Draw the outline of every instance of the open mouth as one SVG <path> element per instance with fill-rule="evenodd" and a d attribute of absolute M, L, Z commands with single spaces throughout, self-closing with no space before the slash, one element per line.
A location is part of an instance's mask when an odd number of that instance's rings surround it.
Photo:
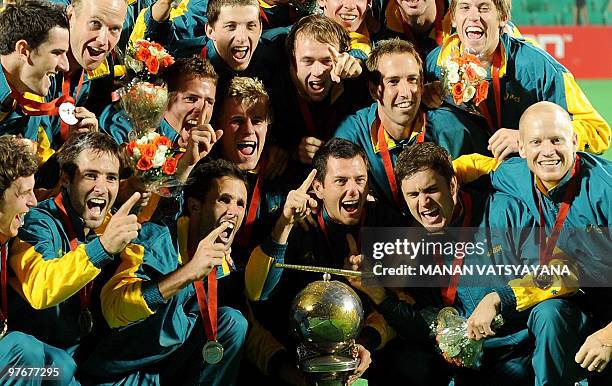
<path fill-rule="evenodd" d="M 23 226 L 25 222 L 25 218 L 26 212 L 24 212 L 16 215 L 15 218 L 19 224 L 19 226 Z"/>
<path fill-rule="evenodd" d="M 317 80 L 319 81 L 309 81 L 308 84 L 309 88 L 317 92 L 322 91 L 325 87 L 325 82 L 321 80 Z"/>
<path fill-rule="evenodd" d="M 100 217 L 103 215 L 105 207 L 106 207 L 106 200 L 101 198 L 92 198 L 88 200 L 87 201 L 87 208 L 89 213 L 94 217 Z"/>
<path fill-rule="evenodd" d="M 484 30 L 482 28 L 474 26 L 470 26 L 465 29 L 465 31 L 466 37 L 470 40 L 477 40 L 481 38 L 484 34 Z"/>
<path fill-rule="evenodd" d="M 189 131 L 198 125 L 198 117 L 194 118 L 190 118 L 185 121 L 183 125 L 183 126 L 185 129 L 185 130 Z"/>
<path fill-rule="evenodd" d="M 256 150 L 257 145 L 256 141 L 244 141 L 237 143 L 237 148 L 240 153 L 245 156 L 250 156 L 254 154 Z"/>
<path fill-rule="evenodd" d="M 224 231 L 219 234 L 217 242 L 218 241 L 224 244 L 228 244 L 230 241 L 235 225 L 233 222 L 226 221 L 224 222 L 228 225 Z"/>
<path fill-rule="evenodd" d="M 99 49 L 89 46 L 87 46 L 87 51 L 89 55 L 92 59 L 97 61 L 104 57 L 104 56 L 106 52 L 107 51 Z"/>
<path fill-rule="evenodd" d="M 436 209 L 432 209 L 420 212 L 420 215 L 423 220 L 428 223 L 434 223 L 438 221 L 440 217 L 440 208 L 434 208 Z"/>
<path fill-rule="evenodd" d="M 231 49 L 232 56 L 237 60 L 240 61 L 244 60 L 247 56 L 248 55 L 249 47 L 245 46 L 236 46 Z"/>
<path fill-rule="evenodd" d="M 341 203 L 341 207 L 347 212 L 351 214 L 356 212 L 359 208 L 359 200 L 346 200 Z"/>

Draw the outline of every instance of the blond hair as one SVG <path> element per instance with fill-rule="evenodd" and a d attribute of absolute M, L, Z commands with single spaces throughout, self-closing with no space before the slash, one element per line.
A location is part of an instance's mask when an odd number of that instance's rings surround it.
<path fill-rule="evenodd" d="M 272 113 L 269 95 L 265 88 L 264 84 L 258 78 L 244 77 L 235 77 L 230 80 L 223 98 L 233 98 L 238 102 L 250 107 L 256 104 L 260 103 L 265 104 L 268 124 L 272 121 Z"/>

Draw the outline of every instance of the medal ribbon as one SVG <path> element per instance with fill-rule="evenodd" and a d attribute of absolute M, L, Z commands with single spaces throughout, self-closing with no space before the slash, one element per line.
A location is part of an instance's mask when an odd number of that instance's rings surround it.
<path fill-rule="evenodd" d="M 441 288 L 441 292 L 443 303 L 446 307 L 454 304 L 458 285 L 460 277 L 457 273 L 457 267 L 462 267 L 464 259 L 456 257 L 457 253 L 456 252 L 453 261 L 453 276 L 452 276 L 448 286 Z M 472 213 L 472 201 L 471 196 L 467 193 L 460 190 L 460 193 L 464 207 L 464 216 L 462 224 L 463 232 L 462 236 L 465 236 L 465 228 L 467 228 L 471 225 Z M 438 255 L 435 256 L 437 265 L 440 266 L 444 265 L 442 258 Z"/>
<path fill-rule="evenodd" d="M 546 235 L 546 224 L 542 209 L 541 193 L 538 191 L 538 206 L 540 218 L 540 226 L 539 230 L 540 244 L 540 261 L 541 265 L 546 265 L 550 261 L 564 223 L 566 219 L 576 193 L 577 187 L 578 174 L 580 169 L 580 157 L 576 154 L 574 165 L 570 179 L 556 218 L 555 223 L 550 236 L 547 240 Z"/>
<path fill-rule="evenodd" d="M 75 98 L 78 98 L 84 79 L 84 71 L 81 71 L 81 75 L 79 80 L 74 98 L 71 96 L 70 89 L 71 84 L 69 75 L 68 77 L 64 72 L 64 80 L 62 86 L 62 96 L 59 97 L 49 102 L 43 103 L 27 99 L 21 94 L 11 87 L 11 96 L 19 105 L 23 107 L 23 111 L 26 115 L 37 116 L 43 115 L 54 116 L 59 115 L 59 106 L 66 102 L 76 105 Z M 69 133 L 69 125 L 62 120 L 60 120 L 60 134 L 63 142 L 67 140 Z"/>
<path fill-rule="evenodd" d="M 258 175 L 252 195 L 243 229 L 240 231 L 239 246 L 244 248 L 247 247 L 251 237 L 253 228 L 257 215 L 261 199 L 261 187 L 264 179 L 263 175 L 267 165 L 267 160 L 262 160 L 258 171 Z"/>
<path fill-rule="evenodd" d="M 70 242 L 71 251 L 75 251 L 78 246 L 78 243 L 76 233 L 73 227 L 72 222 L 63 204 L 63 196 L 61 192 L 55 197 L 54 201 L 58 209 L 61 219 L 61 223 L 65 226 Z M 87 309 L 91 301 L 92 290 L 93 284 L 93 280 L 86 284 L 79 292 L 79 296 L 81 308 L 81 311 Z"/>
<path fill-rule="evenodd" d="M 497 125 L 495 125 L 491 115 L 486 104 L 486 100 L 481 102 L 478 107 L 485 118 L 492 133 L 496 131 L 501 128 L 501 106 L 500 83 L 500 78 L 499 74 L 501 65 L 501 49 L 499 45 L 494 54 L 492 66 L 492 75 L 493 91 L 494 95 L 497 118 Z"/>
<path fill-rule="evenodd" d="M 314 137 L 321 136 L 324 140 L 331 138 L 331 131 L 334 125 L 336 112 L 332 109 L 327 120 L 326 126 L 324 132 L 320 132 L 317 128 L 315 124 L 311 113 L 307 103 L 303 98 L 298 95 L 297 97 L 298 101 L 299 107 L 303 115 L 307 130 L 310 135 Z"/>
<path fill-rule="evenodd" d="M 436 7 L 435 30 L 435 36 L 436 42 L 438 46 L 442 45 L 443 41 L 443 20 L 445 12 L 444 11 L 444 0 L 436 0 Z"/>
<path fill-rule="evenodd" d="M 7 243 L 1 247 L 1 265 L 0 263 L 1 274 L 2 302 L 0 312 L 0 321 L 6 325 L 6 322 L 8 318 L 8 313 L 7 290 L 7 266 L 8 244 L 8 240 Z M 2 334 L 1 330 L 0 334 Z"/>
<path fill-rule="evenodd" d="M 203 281 L 200 280 L 193 282 L 196 292 L 200 312 L 203 322 L 205 331 L 208 341 L 217 341 L 217 277 L 216 279 L 217 271 L 216 265 L 207 276 L 208 284 L 208 303 L 205 289 L 204 288 Z"/>
<path fill-rule="evenodd" d="M 202 49 L 200 53 L 201 58 L 206 60 L 207 58 L 207 54 L 208 50 L 207 49 L 207 45 L 205 44 Z"/>
<path fill-rule="evenodd" d="M 374 127 L 378 122 L 377 136 L 379 148 L 388 182 L 393 196 L 393 200 L 400 209 L 402 206 L 398 193 L 397 184 L 394 173 L 393 164 L 385 137 L 385 129 L 378 118 L 373 123 Z M 416 143 L 421 143 L 424 141 L 426 129 L 426 116 L 424 111 L 422 115 L 423 119 L 423 125 L 421 133 L 420 132 L 416 139 Z"/>
<path fill-rule="evenodd" d="M 325 239 L 331 254 L 333 252 L 332 247 L 331 241 L 330 241 L 328 232 L 326 224 L 323 217 L 323 212 L 324 208 L 321 208 L 317 215 L 318 224 L 323 233 Z M 365 222 L 366 215 L 365 206 L 364 206 L 362 215 L 360 219 L 359 228 L 360 229 L 362 228 Z M 360 249 L 360 232 L 357 236 L 356 243 Z"/>

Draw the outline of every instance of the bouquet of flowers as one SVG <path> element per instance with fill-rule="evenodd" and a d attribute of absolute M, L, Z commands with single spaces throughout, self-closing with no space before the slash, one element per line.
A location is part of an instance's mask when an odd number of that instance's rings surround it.
<path fill-rule="evenodd" d="M 438 345 L 439 350 L 446 361 L 459 367 L 474 368 L 480 367 L 483 351 L 483 340 L 475 340 L 467 338 L 467 320 L 459 315 L 458 311 L 452 307 L 446 307 L 436 313 L 429 309 L 424 311 L 423 316 L 429 324 L 432 334 L 435 338 Z M 504 323 L 501 315 L 497 315 L 493 321 L 492 326 L 496 328 L 500 327 Z"/>
<path fill-rule="evenodd" d="M 145 40 L 140 40 L 129 43 L 124 60 L 126 66 L 134 76 L 126 86 L 119 90 L 120 103 L 133 125 L 136 137 L 140 137 L 142 133 L 156 130 L 159 125 L 168 101 L 168 92 L 166 86 L 158 77 L 161 72 L 174 63 L 173 57 L 158 43 Z"/>
<path fill-rule="evenodd" d="M 457 106 L 465 106 L 469 112 L 479 114 L 477 107 L 482 101 L 486 100 L 488 93 L 488 82 L 486 79 L 487 72 L 478 56 L 468 52 L 459 53 L 454 52 L 442 70 L 443 74 L 442 84 L 445 95 L 451 95 L 454 102 Z"/>
<path fill-rule="evenodd" d="M 168 91 L 166 85 L 158 78 L 161 72 L 174 63 L 173 57 L 158 43 L 145 40 L 139 40 L 129 44 L 124 58 L 124 62 L 132 78 L 126 86 L 117 91 L 120 98 L 119 104 L 125 112 L 133 127 L 128 136 L 127 150 L 135 175 L 139 177 L 147 189 L 165 196 L 173 195 L 169 188 L 182 185 L 173 178 L 176 169 L 179 150 L 174 148 L 171 140 L 156 133 L 168 104 Z"/>
<path fill-rule="evenodd" d="M 168 102 L 168 92 L 165 85 L 156 84 L 145 81 L 136 81 L 118 91 L 120 98 L 120 105 L 124 110 L 133 126 L 130 136 L 140 137 L 144 133 L 155 131 L 159 126 Z"/>
<path fill-rule="evenodd" d="M 124 60 L 126 66 L 140 77 L 147 77 L 148 74 L 155 75 L 172 65 L 174 62 L 174 58 L 158 43 L 145 40 L 138 40 L 134 42 L 129 41 Z"/>
<path fill-rule="evenodd" d="M 173 148 L 173 144 L 170 139 L 155 132 L 145 133 L 129 142 L 126 149 L 130 159 L 135 175 L 139 177 L 148 188 L 164 196 L 168 196 L 172 195 L 169 188 L 173 186 L 178 186 L 173 176 L 176 172 L 180 151 Z"/>

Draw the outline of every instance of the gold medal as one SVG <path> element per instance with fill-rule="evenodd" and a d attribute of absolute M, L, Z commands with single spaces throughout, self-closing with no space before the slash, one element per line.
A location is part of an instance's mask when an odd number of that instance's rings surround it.
<path fill-rule="evenodd" d="M 81 312 L 79 316 L 78 321 L 80 332 L 84 335 L 88 334 L 92 331 L 93 327 L 93 317 L 91 313 L 88 308 L 84 308 Z"/>
<path fill-rule="evenodd" d="M 217 341 L 208 341 L 204 346 L 202 350 L 202 354 L 204 362 L 211 364 L 215 364 L 221 361 L 223 354 L 224 350 L 221 344 Z"/>

